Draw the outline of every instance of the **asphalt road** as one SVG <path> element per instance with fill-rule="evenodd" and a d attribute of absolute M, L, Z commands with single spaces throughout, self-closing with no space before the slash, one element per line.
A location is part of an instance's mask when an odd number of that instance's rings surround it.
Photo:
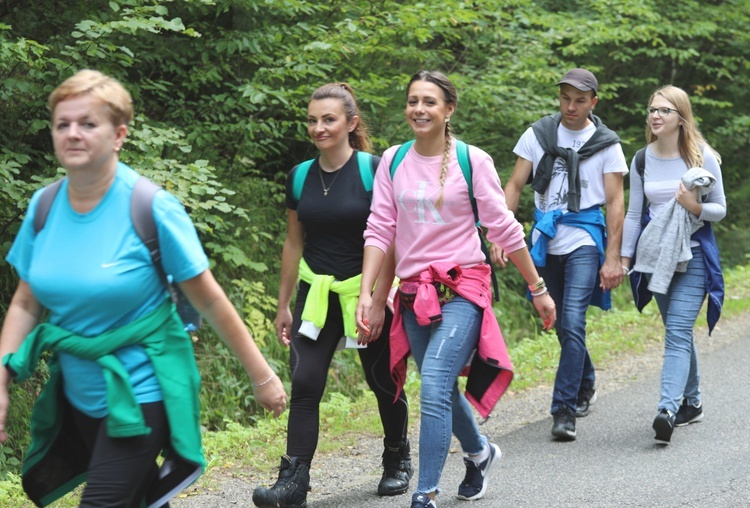
<path fill-rule="evenodd" d="M 565 443 L 554 441 L 550 435 L 549 386 L 504 398 L 495 410 L 496 414 L 482 427 L 503 450 L 501 466 L 494 471 L 485 499 L 468 503 L 455 499 L 455 492 L 465 472 L 460 453 L 450 453 L 444 470 L 438 500 L 438 508 L 535 507 L 750 507 L 750 435 L 745 420 L 750 402 L 750 317 L 721 323 L 710 339 L 704 331 L 698 334 L 705 420 L 676 430 L 668 446 L 654 440 L 651 424 L 657 408 L 661 352 L 656 349 L 637 358 L 623 359 L 621 364 L 599 372 L 599 395 L 589 416 L 578 420 L 578 440 Z M 344 455 L 316 457 L 312 479 L 313 491 L 307 500 L 310 508 L 371 507 L 408 507 L 417 479 L 413 478 L 409 494 L 385 499 L 374 494 L 379 476 L 380 440 L 367 438 Z M 269 469 L 267 478 L 231 479 L 202 491 L 200 487 L 189 496 L 172 502 L 174 508 L 216 508 L 250 506 L 253 486 L 269 481 L 273 474 Z M 412 439 L 415 464 L 418 438 L 416 430 Z"/>

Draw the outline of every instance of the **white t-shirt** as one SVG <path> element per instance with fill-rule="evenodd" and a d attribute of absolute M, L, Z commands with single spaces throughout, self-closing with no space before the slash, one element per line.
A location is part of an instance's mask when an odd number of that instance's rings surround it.
<path fill-rule="evenodd" d="M 616 143 L 599 151 L 589 158 L 582 160 L 579 165 L 579 172 L 581 184 L 581 195 L 580 206 L 581 210 L 606 203 L 603 175 L 607 173 L 628 173 L 628 167 L 620 144 Z M 567 213 L 568 175 L 564 159 L 558 158 L 554 161 L 552 176 L 549 186 L 544 194 L 535 193 L 535 205 L 542 213 L 558 209 Z M 582 246 L 589 245 L 594 246 L 595 242 L 587 232 L 580 228 L 559 224 L 557 230 L 557 235 L 548 242 L 547 254 L 560 255 L 567 254 Z M 534 174 L 545 153 L 530 126 L 519 140 L 514 149 L 516 155 L 532 162 Z M 561 123 L 558 127 L 558 147 L 571 148 L 577 151 L 592 137 L 596 130 L 595 124 L 591 123 L 580 130 L 571 130 L 565 127 Z M 531 243 L 535 243 L 540 233 L 534 229 Z"/>

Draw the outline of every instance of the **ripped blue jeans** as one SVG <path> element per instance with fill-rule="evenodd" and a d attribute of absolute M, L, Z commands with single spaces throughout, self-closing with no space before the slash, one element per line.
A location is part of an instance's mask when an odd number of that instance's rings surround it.
<path fill-rule="evenodd" d="M 449 450 L 452 434 L 456 435 L 464 453 L 476 454 L 482 451 L 488 439 L 480 433 L 469 403 L 458 388 L 457 379 L 460 372 L 470 359 L 478 344 L 482 318 L 482 309 L 460 296 L 455 296 L 442 306 L 442 320 L 427 326 L 418 325 L 414 311 L 404 310 L 402 314 L 404 326 L 412 353 L 421 375 L 421 410 L 419 456 L 419 476 L 417 492 L 426 493 L 438 491 L 439 481 Z"/>

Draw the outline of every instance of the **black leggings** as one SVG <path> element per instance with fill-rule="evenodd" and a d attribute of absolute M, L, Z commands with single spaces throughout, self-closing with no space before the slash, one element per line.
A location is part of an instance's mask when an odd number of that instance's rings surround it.
<path fill-rule="evenodd" d="M 73 408 L 73 419 L 90 454 L 91 458 L 87 471 L 87 481 L 79 507 L 139 508 L 149 488 L 158 478 L 159 471 L 156 460 L 161 450 L 167 445 L 169 438 L 169 427 L 163 402 L 141 404 L 146 425 L 152 430 L 149 435 L 126 438 L 110 438 L 107 434 L 105 418 L 92 418 Z"/>
<path fill-rule="evenodd" d="M 337 294 L 330 292 L 327 320 L 316 341 L 297 334 L 301 323 L 301 315 L 309 288 L 308 284 L 301 282 L 296 301 L 293 318 L 290 363 L 292 375 L 292 392 L 288 425 L 287 454 L 297 458 L 310 466 L 317 446 L 319 433 L 319 405 L 325 389 L 328 372 L 335 350 L 344 332 L 341 308 Z M 400 392 L 399 399 L 395 400 L 396 386 L 390 375 L 390 356 L 389 337 L 392 315 L 387 308 L 383 331 L 379 338 L 358 351 L 368 385 L 375 395 L 386 440 L 394 442 L 406 440 L 408 421 L 408 402 L 404 392 Z"/>

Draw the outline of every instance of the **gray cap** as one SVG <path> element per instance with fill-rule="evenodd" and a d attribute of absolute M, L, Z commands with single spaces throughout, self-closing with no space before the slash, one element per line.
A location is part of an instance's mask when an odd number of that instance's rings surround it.
<path fill-rule="evenodd" d="M 568 84 L 579 90 L 584 91 L 594 90 L 595 96 L 598 90 L 598 82 L 593 73 L 585 69 L 580 68 L 576 68 L 569 71 L 558 83 L 557 85 Z"/>

